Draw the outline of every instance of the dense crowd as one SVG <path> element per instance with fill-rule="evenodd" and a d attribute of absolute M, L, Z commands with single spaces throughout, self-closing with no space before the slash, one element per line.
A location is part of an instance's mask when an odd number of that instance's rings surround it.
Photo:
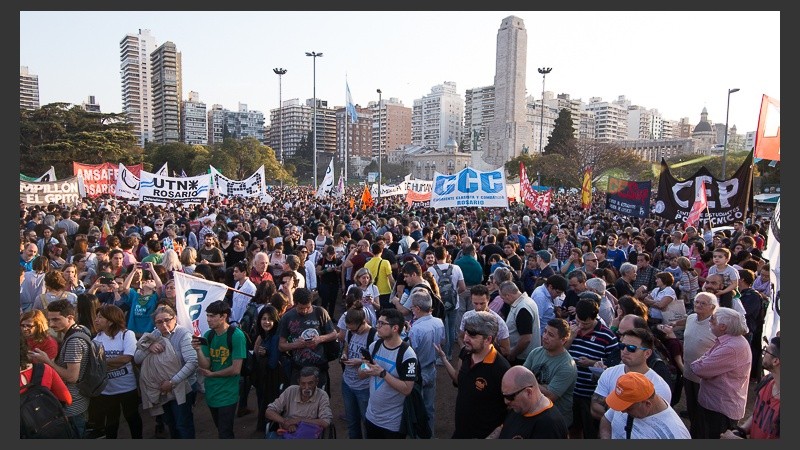
<path fill-rule="evenodd" d="M 335 413 L 346 416 L 348 438 L 403 438 L 420 434 L 408 421 L 407 399 L 421 392 L 417 410 L 435 438 L 780 438 L 780 337 L 764 339 L 762 327 L 772 292 L 769 262 L 763 258 L 769 221 L 760 217 L 734 223 L 733 230 L 689 227 L 657 217 L 631 218 L 604 209 L 605 197 L 597 192 L 590 209 L 582 209 L 577 194 L 555 194 L 547 215 L 512 201 L 508 208 L 410 208 L 400 196 L 385 198 L 362 210 L 355 187 L 340 198 L 317 199 L 308 188 L 271 187 L 269 205 L 252 199 L 214 199 L 200 205 L 135 205 L 103 196 L 70 205 L 20 206 L 20 394 L 28 390 L 39 363 L 45 368 L 41 382 L 61 401 L 71 429 L 64 436 L 117 438 L 122 415 L 133 438 L 143 438 L 140 410 L 156 417 L 159 430 L 173 438 L 195 438 L 194 407 L 202 394 L 220 438 L 234 438 L 234 419 L 256 413 L 258 429 L 268 438 L 319 437 L 329 428 Z M 209 330 L 201 335 L 179 323 L 175 274 L 179 272 L 226 284 L 227 294 L 204 307 Z M 103 347 L 107 377 L 101 393 L 86 393 L 92 340 Z M 437 372 L 444 369 L 458 390 L 452 410 L 435 410 Z M 341 365 L 343 411 L 332 411 L 329 367 Z M 434 428 L 437 415 L 453 418 L 454 435 L 442 437 Z M 251 389 L 256 389 L 256 405 L 247 404 Z M 683 395 L 685 410 L 675 409 Z"/>

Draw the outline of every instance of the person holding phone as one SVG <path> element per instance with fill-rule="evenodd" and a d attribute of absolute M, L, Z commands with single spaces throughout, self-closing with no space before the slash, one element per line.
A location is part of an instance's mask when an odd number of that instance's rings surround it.
<path fill-rule="evenodd" d="M 365 416 L 369 398 L 369 379 L 358 377 L 358 371 L 364 361 L 374 364 L 367 346 L 376 339 L 376 329 L 372 327 L 366 317 L 364 310 L 359 305 L 355 305 L 343 314 L 346 330 L 341 361 L 344 366 L 341 386 L 349 439 L 361 439 L 365 436 L 363 416 Z"/>
<path fill-rule="evenodd" d="M 140 339 L 143 334 L 151 331 L 156 327 L 152 315 L 160 299 L 159 292 L 162 286 L 162 282 L 151 262 L 143 262 L 132 266 L 123 283 L 120 302 L 127 306 L 123 310 L 127 308 L 128 312 L 127 328 L 135 333 L 137 339 Z M 135 279 L 139 284 L 139 288 L 134 290 L 131 286 Z"/>

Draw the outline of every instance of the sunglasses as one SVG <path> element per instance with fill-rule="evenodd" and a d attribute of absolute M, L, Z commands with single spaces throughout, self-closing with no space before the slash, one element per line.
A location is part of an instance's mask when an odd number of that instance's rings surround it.
<path fill-rule="evenodd" d="M 510 394 L 502 394 L 505 400 L 510 401 L 508 402 L 514 401 L 517 395 L 523 391 L 528 388 L 533 387 L 534 386 L 526 386 Z"/>
<path fill-rule="evenodd" d="M 480 335 L 483 336 L 483 334 L 478 332 L 478 331 L 473 330 L 465 329 L 465 333 L 469 335 L 471 337 L 475 337 Z"/>
<path fill-rule="evenodd" d="M 639 347 L 635 345 L 630 344 L 626 344 L 619 342 L 618 346 L 620 350 L 626 350 L 631 353 L 635 353 L 638 349 L 645 350 L 649 350 L 649 348 L 641 347 Z"/>
<path fill-rule="evenodd" d="M 768 354 L 772 356 L 773 357 L 778 358 L 778 356 L 768 350 L 768 346 L 767 348 L 766 346 L 762 348 L 762 355 L 764 354 Z"/>

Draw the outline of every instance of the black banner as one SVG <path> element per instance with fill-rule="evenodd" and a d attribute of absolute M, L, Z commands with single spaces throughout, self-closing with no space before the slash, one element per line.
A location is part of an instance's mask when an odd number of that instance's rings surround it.
<path fill-rule="evenodd" d="M 752 198 L 751 189 L 753 156 L 752 151 L 731 179 L 720 180 L 712 176 L 709 170 L 704 165 L 694 174 L 682 182 L 672 176 L 664 159 L 661 162 L 662 170 L 659 178 L 658 191 L 653 213 L 664 218 L 681 223 L 685 222 L 697 196 L 696 191 L 704 180 L 705 184 L 708 207 L 701 215 L 699 221 L 702 224 L 711 219 L 712 226 L 732 225 L 735 220 L 744 220 L 748 211 L 752 210 Z"/>
<path fill-rule="evenodd" d="M 613 177 L 609 177 L 606 198 L 606 209 L 615 211 L 626 216 L 644 218 L 648 216 L 650 208 L 650 200 L 652 185 L 651 181 L 645 181 L 641 182 L 624 180 Z"/>

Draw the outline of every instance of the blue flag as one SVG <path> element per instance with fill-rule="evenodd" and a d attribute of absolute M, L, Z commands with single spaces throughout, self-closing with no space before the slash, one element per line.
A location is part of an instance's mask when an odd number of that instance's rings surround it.
<path fill-rule="evenodd" d="M 358 115 L 350 93 L 349 85 L 346 81 L 346 92 L 347 112 L 350 117 L 353 124 L 357 123 Z"/>

